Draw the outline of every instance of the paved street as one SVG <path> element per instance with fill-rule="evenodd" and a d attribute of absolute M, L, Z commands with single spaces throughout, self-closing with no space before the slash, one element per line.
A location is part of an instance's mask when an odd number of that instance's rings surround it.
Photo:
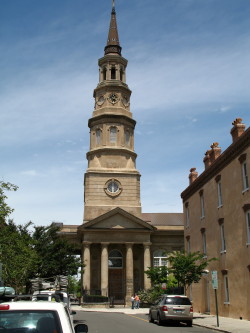
<path fill-rule="evenodd" d="M 149 308 L 141 308 L 138 310 L 133 310 L 128 307 L 120 307 L 111 308 L 107 307 L 103 308 L 98 307 L 92 308 L 73 305 L 71 310 L 77 311 L 77 315 L 73 317 L 79 320 L 86 320 L 88 325 L 90 325 L 89 333 L 95 332 L 99 332 L 98 323 L 101 319 L 101 327 L 102 331 L 105 323 L 105 330 L 112 331 L 114 326 L 118 329 L 118 333 L 122 333 L 122 329 L 119 325 L 125 326 L 126 330 L 131 329 L 130 324 L 133 320 L 144 322 L 144 325 L 137 323 L 132 325 L 135 325 L 140 333 L 143 328 L 143 332 L 163 332 L 161 327 L 148 323 L 148 319 L 147 317 Z M 164 326 L 164 332 L 215 332 L 215 331 L 231 333 L 250 333 L 250 321 L 230 318 L 226 317 L 219 317 L 219 327 L 217 327 L 217 323 L 216 316 L 198 313 L 194 313 L 193 326 L 192 328 L 186 327 L 184 324 L 179 326 Z M 117 319 L 117 315 L 121 316 L 121 320 Z M 118 324 L 116 327 L 115 324 L 118 320 Z M 91 322 L 94 317 L 94 323 Z"/>
<path fill-rule="evenodd" d="M 89 333 L 126 333 L 130 332 L 135 333 L 171 333 L 182 333 L 184 332 L 189 333 L 193 332 L 194 333 L 210 333 L 215 331 L 210 329 L 199 327 L 188 327 L 184 324 L 173 324 L 161 326 L 154 324 L 149 323 L 148 320 L 147 314 L 143 313 L 127 314 L 115 312 L 76 311 L 78 312 L 74 317 L 74 321 L 82 321 L 88 325 L 89 329 Z"/>

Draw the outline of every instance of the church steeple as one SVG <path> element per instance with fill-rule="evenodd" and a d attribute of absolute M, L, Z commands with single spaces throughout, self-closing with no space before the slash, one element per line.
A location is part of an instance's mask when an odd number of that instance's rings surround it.
<path fill-rule="evenodd" d="M 121 55 L 121 49 L 122 49 L 119 42 L 118 30 L 117 26 L 116 17 L 115 4 L 114 0 L 113 0 L 112 5 L 111 17 L 109 31 L 108 35 L 107 44 L 104 50 L 105 51 L 105 55 L 115 53 Z"/>
<path fill-rule="evenodd" d="M 115 5 L 113 0 L 110 25 L 107 44 L 105 48 L 105 55 L 98 60 L 99 70 L 99 81 L 93 95 L 95 102 L 94 110 L 88 124 L 90 131 L 90 147 L 87 155 L 88 163 L 88 167 L 85 174 L 84 187 L 84 221 L 89 221 L 113 209 L 118 207 L 140 218 L 141 213 L 140 190 L 140 174 L 136 167 L 136 159 L 137 155 L 134 150 L 134 131 L 136 123 L 132 116 L 130 109 L 130 101 L 131 91 L 126 82 L 126 72 L 127 60 L 121 56 L 121 48 L 119 42 L 116 18 Z"/>

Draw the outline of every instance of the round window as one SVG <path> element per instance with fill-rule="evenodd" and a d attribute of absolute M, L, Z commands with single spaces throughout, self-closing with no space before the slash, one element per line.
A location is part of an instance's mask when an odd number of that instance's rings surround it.
<path fill-rule="evenodd" d="M 122 189 L 121 185 L 119 181 L 115 179 L 110 179 L 105 185 L 104 189 L 107 195 L 112 196 L 117 196 L 121 193 Z"/>
<path fill-rule="evenodd" d="M 112 193 L 116 193 L 119 189 L 119 185 L 116 181 L 112 180 L 113 181 L 109 182 L 107 187 L 108 191 Z"/>

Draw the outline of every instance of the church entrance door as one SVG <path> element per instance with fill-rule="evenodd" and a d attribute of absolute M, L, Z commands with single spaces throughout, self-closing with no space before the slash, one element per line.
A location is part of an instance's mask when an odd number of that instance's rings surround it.
<path fill-rule="evenodd" d="M 112 298 L 115 304 L 123 304 L 125 295 L 124 292 L 123 270 L 124 269 L 109 269 L 109 297 Z"/>
<path fill-rule="evenodd" d="M 109 296 L 114 303 L 117 304 L 123 304 L 124 302 L 125 294 L 124 289 L 125 291 L 124 282 L 124 278 L 123 259 L 122 254 L 120 251 L 116 250 L 112 250 L 109 254 Z"/>

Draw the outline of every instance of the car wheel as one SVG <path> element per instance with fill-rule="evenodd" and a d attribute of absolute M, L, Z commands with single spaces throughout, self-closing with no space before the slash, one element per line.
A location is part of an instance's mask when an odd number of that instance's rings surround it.
<path fill-rule="evenodd" d="M 187 325 L 188 327 L 192 327 L 192 321 L 187 321 Z"/>
<path fill-rule="evenodd" d="M 153 320 L 151 312 L 149 312 L 148 319 L 150 323 L 154 323 L 154 318 Z"/>
<path fill-rule="evenodd" d="M 162 324 L 162 319 L 160 317 L 159 312 L 157 315 L 157 323 L 160 327 Z"/>

